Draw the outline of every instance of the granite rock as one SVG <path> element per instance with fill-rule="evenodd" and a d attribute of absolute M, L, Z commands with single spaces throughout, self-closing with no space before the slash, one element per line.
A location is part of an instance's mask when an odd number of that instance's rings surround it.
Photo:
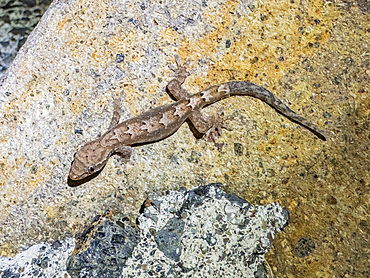
<path fill-rule="evenodd" d="M 233 194 L 228 194 L 221 190 L 222 184 L 212 184 L 189 190 L 182 188 L 177 191 L 169 191 L 164 197 L 153 193 L 144 210 L 138 217 L 138 227 L 133 226 L 124 220 L 114 220 L 111 210 L 102 215 L 98 215 L 86 229 L 74 239 L 69 238 L 61 242 L 57 241 L 52 244 L 38 244 L 12 258 L 0 258 L 0 277 L 65 277 L 69 275 L 74 278 L 83 277 L 205 277 L 267 277 L 264 261 L 264 254 L 270 250 L 274 236 L 285 228 L 289 218 L 287 210 L 276 204 L 270 204 L 266 206 L 256 206 Z"/>
<path fill-rule="evenodd" d="M 25 0 L 1 0 L 0 3 L 0 80 L 12 62 L 21 47 L 22 47 L 28 36 L 34 28 L 45 11 L 51 2 L 51 0 L 33 0 L 29 1 Z"/>

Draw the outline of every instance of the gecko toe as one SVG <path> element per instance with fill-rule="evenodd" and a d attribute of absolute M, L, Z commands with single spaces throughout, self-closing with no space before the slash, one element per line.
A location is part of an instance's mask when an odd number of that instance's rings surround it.
<path fill-rule="evenodd" d="M 180 67 L 182 66 L 181 59 L 178 54 L 176 54 L 174 55 L 177 66 Z"/>
<path fill-rule="evenodd" d="M 181 62 L 181 58 L 176 54 L 175 55 L 176 65 L 169 65 L 169 67 L 173 72 L 173 73 L 169 75 L 180 81 L 180 83 L 183 83 L 187 77 L 191 74 L 187 69 L 190 64 L 190 59 L 187 60 L 184 64 Z"/>
<path fill-rule="evenodd" d="M 185 62 L 183 66 L 186 68 L 190 66 L 191 60 L 189 57 L 186 62 Z"/>

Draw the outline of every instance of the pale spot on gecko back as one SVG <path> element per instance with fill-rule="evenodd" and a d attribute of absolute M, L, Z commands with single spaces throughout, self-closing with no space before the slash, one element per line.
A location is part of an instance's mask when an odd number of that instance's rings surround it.
<path fill-rule="evenodd" d="M 189 105 L 184 102 L 182 103 L 180 103 L 176 106 L 175 107 L 176 111 L 175 109 L 174 115 L 179 116 L 181 118 L 188 113 L 189 109 L 187 106 Z M 189 102 L 190 104 L 190 101 Z"/>
<path fill-rule="evenodd" d="M 174 112 L 172 109 L 163 113 L 161 119 L 160 118 L 159 123 L 164 125 L 166 127 L 173 122 L 173 118 Z"/>
<path fill-rule="evenodd" d="M 228 85 L 224 84 L 220 85 L 217 91 L 223 95 L 225 94 L 229 94 L 230 92 L 230 87 Z"/>
<path fill-rule="evenodd" d="M 131 138 L 133 138 L 141 134 L 142 132 L 142 128 L 141 130 L 142 125 L 139 123 L 136 122 L 128 124 L 128 130 L 123 133 L 130 134 L 131 136 Z"/>
<path fill-rule="evenodd" d="M 203 99 L 207 102 L 209 102 L 212 97 L 212 91 L 208 90 L 206 91 L 202 91 L 201 94 L 202 99 Z"/>
<path fill-rule="evenodd" d="M 200 105 L 199 104 L 202 102 L 202 97 L 199 95 L 194 95 L 189 98 L 189 104 L 188 102 L 187 106 L 191 107 L 192 110 L 196 109 L 194 108 Z"/>
<path fill-rule="evenodd" d="M 161 122 L 160 121 L 162 117 L 160 115 L 158 116 L 154 116 L 149 118 L 145 120 L 143 120 L 143 124 L 141 127 L 142 130 L 146 130 L 149 133 L 159 130 L 161 126 Z"/>
<path fill-rule="evenodd" d="M 125 132 L 128 131 L 128 128 L 124 126 L 123 127 L 115 128 L 107 133 L 102 139 L 101 143 L 104 147 L 121 142 L 125 142 L 124 141 L 129 139 L 130 137 L 130 135 Z"/>

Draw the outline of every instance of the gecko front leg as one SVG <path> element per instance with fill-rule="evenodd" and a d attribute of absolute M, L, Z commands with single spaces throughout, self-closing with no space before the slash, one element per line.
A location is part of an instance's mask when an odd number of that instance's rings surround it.
<path fill-rule="evenodd" d="M 122 92 L 119 97 L 115 97 L 113 94 L 113 106 L 114 108 L 112 117 L 108 130 L 110 130 L 114 128 L 119 124 L 120 116 L 121 105 L 122 97 Z M 124 145 L 119 145 L 114 149 L 113 154 L 116 154 L 122 157 L 126 160 L 127 160 L 131 157 L 132 151 L 132 147 Z"/>
<path fill-rule="evenodd" d="M 109 130 L 113 128 L 118 125 L 120 119 L 120 115 L 121 105 L 122 96 L 121 93 L 119 97 L 114 97 L 116 96 L 112 95 L 113 99 L 113 113 L 111 121 L 109 126 L 108 129 Z"/>

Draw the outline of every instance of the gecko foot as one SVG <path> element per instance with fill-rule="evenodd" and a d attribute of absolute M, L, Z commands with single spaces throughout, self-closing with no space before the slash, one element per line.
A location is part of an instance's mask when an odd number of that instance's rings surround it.
<path fill-rule="evenodd" d="M 183 64 L 181 61 L 180 57 L 176 54 L 175 53 L 176 66 L 172 65 L 168 66 L 170 67 L 170 69 L 174 72 L 170 75 L 175 78 L 174 79 L 178 80 L 180 84 L 183 84 L 188 76 L 190 75 L 190 72 L 186 69 L 189 67 L 191 60 L 189 59 Z"/>
<path fill-rule="evenodd" d="M 220 137 L 223 133 L 223 129 L 230 131 L 231 131 L 231 127 L 225 123 L 225 119 L 223 117 L 223 113 L 222 108 L 220 108 L 217 113 L 217 115 L 213 116 L 212 119 L 213 125 L 211 129 L 210 127 L 207 137 L 207 141 L 215 143 L 215 140 Z"/>

